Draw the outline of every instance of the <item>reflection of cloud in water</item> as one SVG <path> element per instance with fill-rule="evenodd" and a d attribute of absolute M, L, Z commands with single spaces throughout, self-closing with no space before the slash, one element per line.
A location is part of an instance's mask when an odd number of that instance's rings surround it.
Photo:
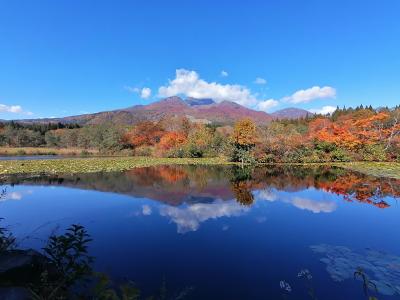
<path fill-rule="evenodd" d="M 385 295 L 400 295 L 400 257 L 374 250 L 367 249 L 362 253 L 358 253 L 346 247 L 322 244 L 311 246 L 311 249 L 315 252 L 326 256 L 320 259 L 326 265 L 326 270 L 334 281 L 341 281 L 354 278 L 354 273 L 358 268 L 362 268 L 366 273 L 372 282 L 376 285 L 378 292 Z"/>
<path fill-rule="evenodd" d="M 5 197 L 0 198 L 0 201 L 15 200 L 22 200 L 22 199 L 25 195 L 29 195 L 33 193 L 33 191 L 31 190 L 26 190 L 28 191 L 24 191 L 6 192 L 7 193 L 3 196 Z"/>
<path fill-rule="evenodd" d="M 210 219 L 214 219 L 224 217 L 238 216 L 249 210 L 249 207 L 241 205 L 235 201 L 227 201 L 217 200 L 212 203 L 201 203 L 180 207 L 162 206 L 159 213 L 163 216 L 167 216 L 171 218 L 171 221 L 177 224 L 177 229 L 178 233 L 185 233 L 191 231 L 196 231 L 199 227 L 201 223 Z"/>
<path fill-rule="evenodd" d="M 285 196 L 283 195 L 279 195 L 271 190 L 259 190 L 254 192 L 255 199 L 257 200 L 273 202 L 275 201 L 279 201 L 290 204 L 300 209 L 310 211 L 314 213 L 319 213 L 321 212 L 328 213 L 332 212 L 336 210 L 337 206 L 336 202 L 332 201 L 322 200 L 315 200 L 296 196 L 292 197 Z"/>
<path fill-rule="evenodd" d="M 257 223 L 263 223 L 268 219 L 264 216 L 258 216 L 260 217 L 256 217 L 255 219 Z"/>
<path fill-rule="evenodd" d="M 229 229 L 229 225 L 224 225 L 222 228 L 223 231 L 227 231 Z"/>
<path fill-rule="evenodd" d="M 150 206 L 148 205 L 142 205 L 142 214 L 146 216 L 150 215 L 152 214 L 152 210 Z"/>
<path fill-rule="evenodd" d="M 313 212 L 314 213 L 318 213 L 323 212 L 328 213 L 332 212 L 336 210 L 337 206 L 336 202 L 330 201 L 316 201 L 309 199 L 298 197 L 294 197 L 291 199 L 291 203 L 296 207 L 304 210 L 308 210 Z"/>
<path fill-rule="evenodd" d="M 256 200 L 263 200 L 272 202 L 277 200 L 278 199 L 277 194 L 273 192 L 270 190 L 258 190 L 253 193 L 255 196 Z"/>

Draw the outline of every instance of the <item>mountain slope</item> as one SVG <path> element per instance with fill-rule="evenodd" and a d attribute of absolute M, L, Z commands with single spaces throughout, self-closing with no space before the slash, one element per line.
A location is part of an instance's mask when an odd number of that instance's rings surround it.
<path fill-rule="evenodd" d="M 19 122 L 32 123 L 44 123 L 49 122 L 53 123 L 57 122 L 66 123 L 77 123 L 82 125 L 99 124 L 106 122 L 111 122 L 115 124 L 128 125 L 132 125 L 142 121 L 158 121 L 165 118 L 172 117 L 186 117 L 195 122 L 208 123 L 231 124 L 242 118 L 251 118 L 258 124 L 264 124 L 269 122 L 274 119 L 303 117 L 310 113 L 304 110 L 292 108 L 279 111 L 272 114 L 247 108 L 234 102 L 226 101 L 219 103 L 214 102 L 212 99 L 199 99 L 189 98 L 184 100 L 179 97 L 174 96 L 146 105 L 138 105 L 123 109 L 103 112 L 58 118 L 19 120 Z"/>
<path fill-rule="evenodd" d="M 303 118 L 307 116 L 311 116 L 313 114 L 312 113 L 306 110 L 297 108 L 285 108 L 287 109 L 282 109 L 270 114 L 273 119 L 296 119 Z"/>

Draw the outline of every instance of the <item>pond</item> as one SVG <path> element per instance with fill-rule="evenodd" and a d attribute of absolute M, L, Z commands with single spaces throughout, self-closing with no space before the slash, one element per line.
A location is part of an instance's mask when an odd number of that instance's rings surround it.
<path fill-rule="evenodd" d="M 371 296 L 381 299 L 400 299 L 400 208 L 398 202 L 400 195 L 400 180 L 371 177 L 331 167 L 283 167 L 246 169 L 224 166 L 160 166 L 134 169 L 128 172 L 55 176 L 10 177 L 2 179 L 6 192 L 0 204 L 1 216 L 17 238 L 21 248 L 42 249 L 49 235 L 77 223 L 84 225 L 93 240 L 88 250 L 95 259 L 94 269 L 109 275 L 114 282 L 133 280 L 143 295 L 151 295 L 164 282 L 170 299 L 223 299 L 366 299 Z"/>
<path fill-rule="evenodd" d="M 0 156 L 0 161 L 7 160 L 43 160 L 58 159 L 73 158 L 72 156 L 58 155 L 32 155 L 20 156 L 16 156 L 10 155 L 12 156 Z"/>

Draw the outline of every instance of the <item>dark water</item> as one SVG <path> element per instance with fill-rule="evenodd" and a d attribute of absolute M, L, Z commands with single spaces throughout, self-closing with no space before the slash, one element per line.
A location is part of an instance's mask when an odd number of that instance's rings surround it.
<path fill-rule="evenodd" d="M 0 161 L 3 160 L 39 160 L 58 159 L 63 159 L 71 157 L 71 156 L 52 155 L 29 155 L 25 156 L 0 156 Z"/>
<path fill-rule="evenodd" d="M 122 173 L 88 174 L 76 176 L 9 178 L 2 180 L 8 192 L 0 204 L 1 215 L 19 239 L 21 246 L 40 249 L 51 232 L 64 229 L 72 223 L 79 223 L 85 226 L 93 238 L 89 252 L 95 257 L 95 270 L 108 273 L 115 282 L 129 279 L 135 281 L 145 295 L 157 290 L 164 278 L 170 295 L 177 295 L 181 290 L 190 291 L 185 299 L 367 299 L 362 280 L 354 280 L 354 273 L 360 266 L 373 284 L 367 292 L 379 299 L 400 299 L 400 208 L 397 200 L 400 196 L 400 180 L 370 177 L 338 169 L 327 168 L 259 168 L 252 170 L 224 167 L 158 167 L 138 169 Z"/>

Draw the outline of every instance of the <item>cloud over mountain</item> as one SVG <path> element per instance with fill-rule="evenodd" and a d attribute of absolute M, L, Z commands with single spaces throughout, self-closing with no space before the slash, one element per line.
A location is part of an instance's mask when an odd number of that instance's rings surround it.
<path fill-rule="evenodd" d="M 279 101 L 272 99 L 267 99 L 269 100 L 261 101 L 257 104 L 257 108 L 260 110 L 264 111 L 268 111 L 271 108 L 275 107 L 279 105 Z"/>
<path fill-rule="evenodd" d="M 199 99 L 210 98 L 217 102 L 221 102 L 226 100 L 235 102 L 242 105 L 249 106 L 257 104 L 256 95 L 251 92 L 247 87 L 236 84 L 222 84 L 214 82 L 208 82 L 200 78 L 199 74 L 195 71 L 183 69 L 176 69 L 176 76 L 173 80 L 169 80 L 168 85 L 160 87 L 158 93 L 160 97 L 168 97 L 178 95 L 182 95 Z"/>

